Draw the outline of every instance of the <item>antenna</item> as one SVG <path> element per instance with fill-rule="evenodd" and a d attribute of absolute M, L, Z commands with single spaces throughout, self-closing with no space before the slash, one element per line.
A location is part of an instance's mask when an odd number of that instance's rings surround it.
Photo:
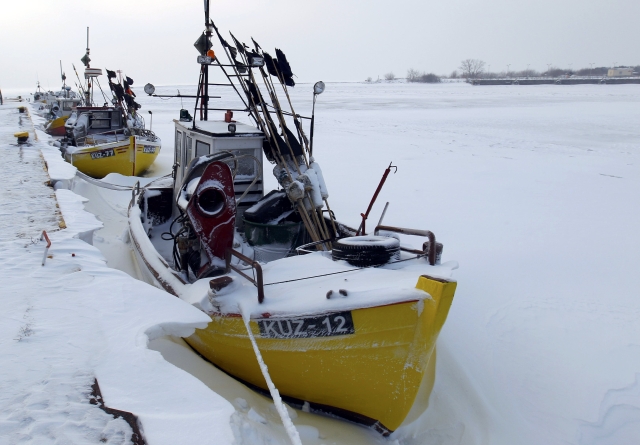
<path fill-rule="evenodd" d="M 86 56 L 85 54 L 86 60 L 86 67 L 89 68 L 90 66 L 90 62 L 91 60 L 89 56 L 90 55 L 89 40 L 89 27 L 87 27 L 87 39 Z"/>
<path fill-rule="evenodd" d="M 66 78 L 65 74 L 64 74 L 62 69 L 61 60 L 60 61 L 60 68 L 61 78 L 63 82 L 63 89 L 65 88 L 66 84 Z"/>

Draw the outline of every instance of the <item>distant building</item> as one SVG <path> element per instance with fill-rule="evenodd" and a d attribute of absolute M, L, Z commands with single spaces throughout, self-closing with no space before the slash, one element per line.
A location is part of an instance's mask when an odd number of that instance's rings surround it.
<path fill-rule="evenodd" d="M 614 68 L 608 70 L 608 77 L 629 77 L 633 76 L 633 68 Z"/>

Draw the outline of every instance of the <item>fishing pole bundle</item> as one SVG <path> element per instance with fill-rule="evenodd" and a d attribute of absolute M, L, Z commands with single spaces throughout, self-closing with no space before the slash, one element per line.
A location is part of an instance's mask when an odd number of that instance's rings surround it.
<path fill-rule="evenodd" d="M 275 164 L 274 174 L 296 210 L 312 240 L 319 243 L 317 249 L 330 248 L 330 240 L 336 237 L 337 229 L 327 201 L 328 195 L 324 181 L 318 173 L 320 167 L 315 163 L 316 169 L 310 166 L 314 164 L 310 149 L 310 140 L 306 136 L 301 119 L 310 119 L 295 113 L 287 88 L 295 86 L 293 70 L 284 52 L 280 48 L 275 49 L 275 58 L 263 51 L 261 46 L 252 38 L 253 48 L 240 41 L 230 32 L 231 44 L 222 36 L 213 22 L 206 16 L 206 30 L 196 42 L 196 46 L 202 55 L 202 66 L 196 103 L 196 111 L 200 110 L 201 119 L 207 120 L 208 100 L 208 64 L 215 64 L 220 68 L 245 105 L 245 109 L 264 135 L 263 151 L 269 162 Z M 230 63 L 222 64 L 213 51 L 204 49 L 211 48 L 210 42 L 202 42 L 202 37 L 208 40 L 214 30 Z M 277 91 L 278 84 L 286 97 L 287 111 L 282 105 Z M 329 223 L 324 219 L 323 210 L 326 206 L 329 217 Z M 260 89 L 264 85 L 265 95 Z M 231 68 L 231 73 L 225 68 Z"/>

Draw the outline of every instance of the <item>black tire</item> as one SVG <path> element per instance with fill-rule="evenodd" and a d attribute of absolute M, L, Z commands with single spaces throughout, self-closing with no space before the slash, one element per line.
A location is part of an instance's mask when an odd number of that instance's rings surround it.
<path fill-rule="evenodd" d="M 357 237 L 349 237 L 340 239 L 333 242 L 332 258 L 334 261 L 343 260 L 356 267 L 376 267 L 384 265 L 393 260 L 398 260 L 400 257 L 400 244 L 398 239 L 389 237 L 379 236 L 359 236 Z"/>

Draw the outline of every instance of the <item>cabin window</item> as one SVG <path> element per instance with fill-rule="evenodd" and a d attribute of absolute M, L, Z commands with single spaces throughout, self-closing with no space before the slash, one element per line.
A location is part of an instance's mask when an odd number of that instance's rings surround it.
<path fill-rule="evenodd" d="M 71 111 L 72 109 L 72 102 L 67 101 L 63 101 L 63 105 L 62 107 L 63 111 Z"/>
<path fill-rule="evenodd" d="M 180 150 L 182 142 L 182 132 L 176 130 L 175 145 L 175 150 L 174 163 L 179 163 L 181 159 L 180 152 Z"/>
<path fill-rule="evenodd" d="M 122 126 L 121 123 L 121 114 L 118 112 L 112 112 L 111 115 L 111 124 L 112 128 L 119 128 Z"/>
<path fill-rule="evenodd" d="M 254 158 L 249 156 L 245 156 L 238 159 L 238 166 L 236 174 L 236 178 L 244 178 L 246 179 L 255 177 L 257 173 L 257 166 Z M 237 156 L 248 155 L 254 155 L 254 150 L 238 149 L 240 150 L 227 150 Z M 233 162 L 229 163 L 229 164 L 232 169 L 235 164 Z"/>
<path fill-rule="evenodd" d="M 110 114 L 109 111 L 94 111 L 93 110 L 92 115 L 95 120 L 99 120 L 108 119 L 110 118 Z"/>
<path fill-rule="evenodd" d="M 95 129 L 110 129 L 110 120 L 106 119 L 95 119 L 95 118 L 91 120 L 90 128 Z"/>
<path fill-rule="evenodd" d="M 188 160 L 186 146 L 186 142 L 187 138 L 185 132 L 183 139 L 182 138 L 181 153 L 181 163 L 184 171 L 186 169 L 188 165 Z"/>
<path fill-rule="evenodd" d="M 199 157 L 207 155 L 210 153 L 210 144 L 202 142 L 198 140 L 196 140 L 196 157 Z"/>
<path fill-rule="evenodd" d="M 185 166 L 189 164 L 189 163 L 192 159 L 192 138 L 188 136 L 186 138 L 186 157 L 187 155 Z"/>

